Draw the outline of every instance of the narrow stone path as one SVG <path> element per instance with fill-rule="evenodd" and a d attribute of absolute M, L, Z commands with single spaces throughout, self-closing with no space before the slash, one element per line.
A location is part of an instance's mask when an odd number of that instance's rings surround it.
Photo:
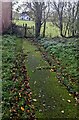
<path fill-rule="evenodd" d="M 33 95 L 33 99 L 36 112 L 35 110 L 35 113 L 37 118 L 45 118 L 46 120 L 52 118 L 76 118 L 77 116 L 77 106 L 73 97 L 71 94 L 69 94 L 65 87 L 59 83 L 56 77 L 56 72 L 54 72 L 50 69 L 40 69 L 40 68 L 49 66 L 49 64 L 44 60 L 43 59 L 40 52 L 37 47 L 30 42 L 31 41 L 25 40 L 23 42 L 23 48 L 24 52 L 27 56 L 26 61 L 26 65 L 28 73 L 30 77 L 30 84 Z"/>

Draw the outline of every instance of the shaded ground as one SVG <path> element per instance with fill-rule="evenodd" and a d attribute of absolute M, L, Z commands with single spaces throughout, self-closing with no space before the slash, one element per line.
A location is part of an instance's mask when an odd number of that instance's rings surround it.
<path fill-rule="evenodd" d="M 58 81 L 56 77 L 56 73 L 51 71 L 47 69 L 38 69 L 38 67 L 44 67 L 49 66 L 47 62 L 42 58 L 41 54 L 35 46 L 28 41 L 26 39 L 24 42 L 23 40 L 23 45 L 24 53 L 27 54 L 26 66 L 27 66 L 28 73 L 30 77 L 30 84 L 33 94 L 33 98 L 35 103 L 34 103 L 36 110 L 36 117 L 39 118 L 44 118 L 48 119 L 53 118 L 76 118 L 77 116 L 77 107 L 73 98 L 67 91 L 64 86 L 61 85 Z"/>

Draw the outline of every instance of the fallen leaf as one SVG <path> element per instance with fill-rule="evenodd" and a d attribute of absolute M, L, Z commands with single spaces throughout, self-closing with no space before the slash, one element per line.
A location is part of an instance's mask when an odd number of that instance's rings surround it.
<path fill-rule="evenodd" d="M 52 107 L 55 108 L 55 106 Z"/>
<path fill-rule="evenodd" d="M 51 108 L 51 106 L 48 106 L 48 108 Z"/>
<path fill-rule="evenodd" d="M 55 97 L 50 97 L 53 99 Z"/>
<path fill-rule="evenodd" d="M 42 95 L 39 95 L 39 99 L 41 96 Z"/>
<path fill-rule="evenodd" d="M 50 72 L 54 72 L 54 69 L 51 69 Z"/>
<path fill-rule="evenodd" d="M 42 112 L 41 108 L 39 111 L 40 112 Z"/>
<path fill-rule="evenodd" d="M 71 103 L 71 100 L 67 100 L 67 102 Z"/>
<path fill-rule="evenodd" d="M 21 97 L 21 93 L 19 93 L 20 98 Z"/>
<path fill-rule="evenodd" d="M 77 101 L 77 97 L 75 97 L 76 102 Z"/>
<path fill-rule="evenodd" d="M 74 105 L 77 106 L 77 104 Z"/>
<path fill-rule="evenodd" d="M 35 102 L 38 100 L 34 99 L 32 100 Z"/>
<path fill-rule="evenodd" d="M 63 110 L 60 112 L 64 114 L 64 110 Z"/>
<path fill-rule="evenodd" d="M 28 94 L 28 97 L 31 98 L 31 96 L 32 95 Z"/>
<path fill-rule="evenodd" d="M 71 94 L 68 95 L 71 96 Z"/>
<path fill-rule="evenodd" d="M 43 106 L 46 106 L 44 103 Z"/>
<path fill-rule="evenodd" d="M 32 95 L 32 92 L 30 92 L 30 95 Z"/>
<path fill-rule="evenodd" d="M 21 110 L 24 111 L 24 109 L 25 108 L 21 107 Z"/>
<path fill-rule="evenodd" d="M 63 99 L 62 99 L 63 101 L 65 100 Z"/>
<path fill-rule="evenodd" d="M 33 83 L 36 84 L 36 81 Z"/>
<path fill-rule="evenodd" d="M 56 66 L 53 66 L 53 68 L 56 68 Z"/>
<path fill-rule="evenodd" d="M 31 112 L 29 111 L 31 110 L 26 110 L 27 113 Z"/>

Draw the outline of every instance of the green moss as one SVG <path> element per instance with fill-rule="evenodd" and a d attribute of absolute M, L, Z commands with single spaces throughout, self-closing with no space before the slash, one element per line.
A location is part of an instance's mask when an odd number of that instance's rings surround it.
<path fill-rule="evenodd" d="M 56 73 L 54 72 L 50 72 L 50 70 L 44 69 L 33 71 L 37 68 L 35 67 L 42 66 L 46 66 L 49 64 L 45 61 L 44 61 L 39 51 L 34 51 L 37 49 L 36 46 L 35 46 L 28 41 L 23 41 L 23 45 L 24 53 L 27 54 L 27 59 L 26 64 L 28 71 L 28 73 L 30 77 L 30 83 L 33 94 L 33 98 L 38 100 L 34 103 L 36 110 L 36 117 L 39 118 L 47 119 L 48 117 L 48 119 L 53 118 L 73 118 L 77 117 L 77 107 L 75 106 L 75 102 L 73 97 L 71 96 L 69 96 L 69 94 L 65 87 L 61 85 L 58 81 L 56 77 Z M 68 103 L 67 100 L 70 100 L 71 102 L 72 103 Z M 61 112 L 63 109 L 64 113 L 64 114 Z"/>

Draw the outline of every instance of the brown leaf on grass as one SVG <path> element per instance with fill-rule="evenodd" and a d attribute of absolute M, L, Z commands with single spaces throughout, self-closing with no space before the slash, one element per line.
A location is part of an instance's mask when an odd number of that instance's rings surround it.
<path fill-rule="evenodd" d="M 68 103 L 71 103 L 71 100 L 67 100 Z"/>
<path fill-rule="evenodd" d="M 62 110 L 61 113 L 64 114 L 64 110 Z"/>
<path fill-rule="evenodd" d="M 36 100 L 38 99 L 33 99 L 34 102 L 38 101 Z"/>
<path fill-rule="evenodd" d="M 50 72 L 54 72 L 54 69 L 51 69 Z"/>
<path fill-rule="evenodd" d="M 24 109 L 25 108 L 21 107 L 21 110 L 24 111 Z"/>

